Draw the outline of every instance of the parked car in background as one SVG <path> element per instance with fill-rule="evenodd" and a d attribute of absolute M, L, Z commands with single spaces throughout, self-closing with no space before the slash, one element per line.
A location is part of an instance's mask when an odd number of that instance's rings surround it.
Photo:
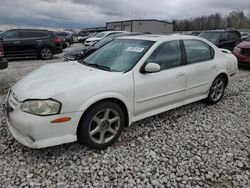
<path fill-rule="evenodd" d="M 12 87 L 7 96 L 6 102 L 7 120 L 8 127 L 14 138 L 24 145 L 31 148 L 40 148 L 77 141 L 82 144 L 95 149 L 103 149 L 112 144 L 117 140 L 124 128 L 134 122 L 162 112 L 204 99 L 207 103 L 212 104 L 218 103 L 222 99 L 226 87 L 232 83 L 237 77 L 238 70 L 236 57 L 227 50 L 223 52 L 207 40 L 193 36 L 171 35 L 167 36 L 159 35 L 142 35 L 140 36 L 128 36 L 115 39 L 79 62 L 69 62 L 50 64 L 41 67 L 21 80 Z"/>
<path fill-rule="evenodd" d="M 234 47 L 239 43 L 242 41 L 240 32 L 236 30 L 229 30 L 225 29 L 227 30 L 214 30 L 201 32 L 201 33 L 199 36 L 204 38 L 215 44 L 217 47 L 227 49 L 231 51 L 233 51 Z"/>
<path fill-rule="evenodd" d="M 67 46 L 68 47 L 74 43 L 73 38 L 71 34 L 66 32 L 55 32 L 56 35 L 60 38 L 64 39 Z"/>
<path fill-rule="evenodd" d="M 84 45 L 87 46 L 91 46 L 95 44 L 95 43 L 108 36 L 111 34 L 118 33 L 124 33 L 124 31 L 106 31 L 98 33 L 92 37 L 89 38 L 85 40 Z"/>
<path fill-rule="evenodd" d="M 201 31 L 193 31 L 189 34 L 195 36 L 196 36 L 200 35 Z"/>
<path fill-rule="evenodd" d="M 19 57 L 36 57 L 41 58 L 45 60 L 50 59 L 52 58 L 54 54 L 60 53 L 62 52 L 62 48 L 61 44 L 62 40 L 56 36 L 54 32 L 46 30 L 26 29 L 13 29 L 0 33 L 0 38 L 2 41 L 2 43 L 5 55 L 6 58 Z"/>
<path fill-rule="evenodd" d="M 7 59 L 2 58 L 4 57 L 4 50 L 0 39 L 0 70 L 5 69 L 8 67 L 8 63 Z"/>
<path fill-rule="evenodd" d="M 248 34 L 250 33 L 245 32 L 241 32 L 242 41 L 243 40 L 247 39 L 250 35 Z"/>
<path fill-rule="evenodd" d="M 78 35 L 76 33 L 72 33 L 71 35 L 73 38 L 73 42 L 75 43 L 79 42 L 78 39 Z"/>
<path fill-rule="evenodd" d="M 89 32 L 81 31 L 78 33 L 78 42 L 80 42 L 84 43 L 84 42 L 88 37 L 88 36 L 90 33 Z"/>
<path fill-rule="evenodd" d="M 237 58 L 238 59 L 238 63 L 241 65 L 246 65 L 250 66 L 250 35 L 249 37 L 244 40 L 246 41 L 244 41 L 239 44 L 234 48 L 233 53 Z"/>
<path fill-rule="evenodd" d="M 124 32 L 122 33 L 117 33 L 111 34 L 108 36 L 99 41 L 92 46 L 85 46 L 78 48 L 75 49 L 70 51 L 70 52 L 65 53 L 64 56 L 63 55 L 65 61 L 72 61 L 79 60 L 94 52 L 96 50 L 100 48 L 113 40 L 118 37 L 125 36 L 141 35 L 145 33 L 135 32 Z"/>

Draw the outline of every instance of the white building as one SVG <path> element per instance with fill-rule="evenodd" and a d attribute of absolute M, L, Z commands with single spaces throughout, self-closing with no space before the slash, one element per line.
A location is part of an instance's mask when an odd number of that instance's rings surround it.
<path fill-rule="evenodd" d="M 123 30 L 131 32 L 141 32 L 160 33 L 169 33 L 173 32 L 173 27 L 172 23 L 167 22 L 154 19 L 140 19 L 136 20 L 128 20 L 111 22 L 107 22 L 106 25 L 107 30 Z"/>

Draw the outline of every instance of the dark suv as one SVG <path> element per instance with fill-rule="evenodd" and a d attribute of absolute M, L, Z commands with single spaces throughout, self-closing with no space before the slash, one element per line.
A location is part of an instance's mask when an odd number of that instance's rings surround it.
<path fill-rule="evenodd" d="M 0 42 L 0 71 L 2 69 L 6 69 L 8 66 L 8 61 L 7 60 L 3 58 L 4 54 L 4 53 L 1 41 Z"/>
<path fill-rule="evenodd" d="M 2 43 L 6 58 L 17 57 L 22 57 L 33 56 L 44 59 L 45 60 L 50 59 L 52 58 L 54 54 L 60 53 L 62 52 L 62 48 L 61 43 L 62 43 L 62 39 L 57 37 L 54 32 L 46 30 L 23 29 L 12 29 L 14 30 L 10 30 L 0 33 L 0 39 Z"/>
<path fill-rule="evenodd" d="M 73 38 L 71 34 L 66 32 L 55 32 L 56 35 L 60 38 L 64 39 L 66 44 L 66 47 L 68 47 L 74 43 Z"/>
<path fill-rule="evenodd" d="M 201 32 L 201 34 L 199 36 L 204 38 L 210 41 L 216 45 L 217 47 L 222 48 L 229 49 L 227 50 L 233 51 L 234 47 L 239 43 L 242 41 L 240 32 L 235 30 L 210 30 L 212 31 L 207 31 Z"/>

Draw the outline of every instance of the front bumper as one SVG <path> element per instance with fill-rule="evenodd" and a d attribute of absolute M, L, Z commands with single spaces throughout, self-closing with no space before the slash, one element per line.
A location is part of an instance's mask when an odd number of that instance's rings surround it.
<path fill-rule="evenodd" d="M 7 121 L 8 127 L 11 133 L 16 140 L 22 144 L 30 148 L 41 148 L 53 146 L 66 143 L 73 142 L 77 140 L 76 131 L 77 133 L 77 127 L 81 118 L 82 112 L 77 112 L 61 114 L 48 116 L 39 116 L 31 114 L 24 112 L 20 109 L 20 104 L 15 101 L 16 106 L 13 106 L 13 99 L 11 99 L 6 101 L 7 115 Z M 63 117 L 71 117 L 70 121 L 62 123 L 51 123 L 51 121 Z M 12 111 L 8 109 L 8 106 L 11 106 Z"/>

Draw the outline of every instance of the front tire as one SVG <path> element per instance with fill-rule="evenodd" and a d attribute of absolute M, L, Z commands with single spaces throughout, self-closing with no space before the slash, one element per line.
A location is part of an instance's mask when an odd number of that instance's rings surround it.
<path fill-rule="evenodd" d="M 52 48 L 46 47 L 45 47 L 40 50 L 39 55 L 41 58 L 41 59 L 46 60 L 52 59 L 53 55 L 53 53 L 51 49 Z"/>
<path fill-rule="evenodd" d="M 117 140 L 121 133 L 125 125 L 125 116 L 123 111 L 121 107 L 117 104 L 113 102 L 109 101 L 105 101 L 97 104 L 90 108 L 84 115 L 79 125 L 77 133 L 78 142 L 87 146 L 94 149 L 103 149 L 113 144 Z"/>
<path fill-rule="evenodd" d="M 226 86 L 226 81 L 224 77 L 223 76 L 219 76 L 213 81 L 215 82 L 213 82 L 208 95 L 207 100 L 206 98 L 206 103 L 211 104 L 215 104 L 221 100 L 224 94 L 224 93 Z"/>

